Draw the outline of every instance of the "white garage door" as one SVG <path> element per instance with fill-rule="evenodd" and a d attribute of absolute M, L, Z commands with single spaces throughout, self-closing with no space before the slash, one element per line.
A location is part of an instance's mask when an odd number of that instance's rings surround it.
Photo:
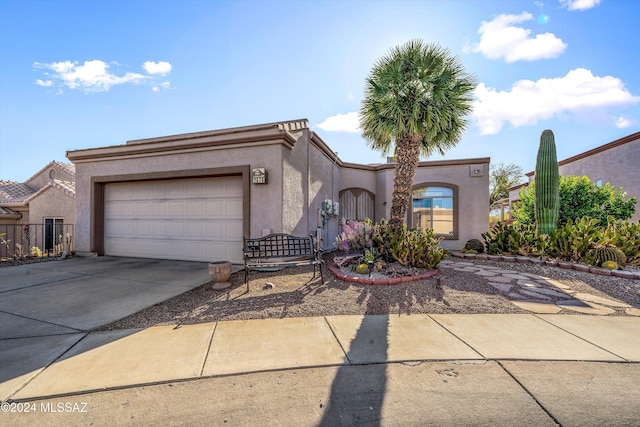
<path fill-rule="evenodd" d="M 226 260 L 236 263 L 242 263 L 243 206 L 242 177 L 224 177 L 220 178 L 203 178 L 113 183 L 105 185 L 105 251 L 106 255 L 200 261 L 208 262 Z"/>

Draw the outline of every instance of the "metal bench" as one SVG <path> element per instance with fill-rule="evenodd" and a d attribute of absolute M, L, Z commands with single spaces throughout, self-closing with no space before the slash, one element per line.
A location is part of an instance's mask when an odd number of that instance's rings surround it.
<path fill-rule="evenodd" d="M 245 277 L 245 282 L 248 292 L 248 276 L 250 270 L 265 270 L 271 268 L 277 268 L 291 266 L 314 265 L 314 279 L 316 276 L 316 264 L 320 272 L 323 284 L 324 282 L 322 266 L 321 250 L 316 247 L 316 241 L 313 236 L 307 237 L 298 237 L 283 233 L 275 233 L 259 238 L 243 238 Z"/>

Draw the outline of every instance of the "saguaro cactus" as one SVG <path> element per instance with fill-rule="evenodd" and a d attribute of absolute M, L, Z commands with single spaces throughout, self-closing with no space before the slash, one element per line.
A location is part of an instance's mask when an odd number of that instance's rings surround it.
<path fill-rule="evenodd" d="M 537 156 L 535 175 L 535 215 L 539 234 L 548 234 L 557 227 L 559 212 L 559 173 L 554 135 L 551 130 L 544 130 L 540 138 L 540 144 Z"/>

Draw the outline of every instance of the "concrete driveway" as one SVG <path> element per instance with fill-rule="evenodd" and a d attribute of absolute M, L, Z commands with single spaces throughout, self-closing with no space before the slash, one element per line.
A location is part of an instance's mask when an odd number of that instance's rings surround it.
<path fill-rule="evenodd" d="M 206 283 L 210 280 L 206 263 L 162 260 L 108 257 L 89 257 L 0 268 L 0 397 L 4 389 L 11 389 L 27 381 L 84 338 L 90 330 L 117 320 Z"/>
<path fill-rule="evenodd" d="M 107 324 L 206 283 L 210 280 L 206 263 L 162 260 L 109 257 L 92 257 L 0 268 L 0 339 L 28 337 L 85 331 Z"/>

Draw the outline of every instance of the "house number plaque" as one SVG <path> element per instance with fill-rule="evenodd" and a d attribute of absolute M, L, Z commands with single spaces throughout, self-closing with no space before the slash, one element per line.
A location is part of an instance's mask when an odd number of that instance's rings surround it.
<path fill-rule="evenodd" d="M 265 169 L 266 168 L 254 168 L 252 172 L 252 183 L 255 184 L 267 184 L 267 173 Z"/>

